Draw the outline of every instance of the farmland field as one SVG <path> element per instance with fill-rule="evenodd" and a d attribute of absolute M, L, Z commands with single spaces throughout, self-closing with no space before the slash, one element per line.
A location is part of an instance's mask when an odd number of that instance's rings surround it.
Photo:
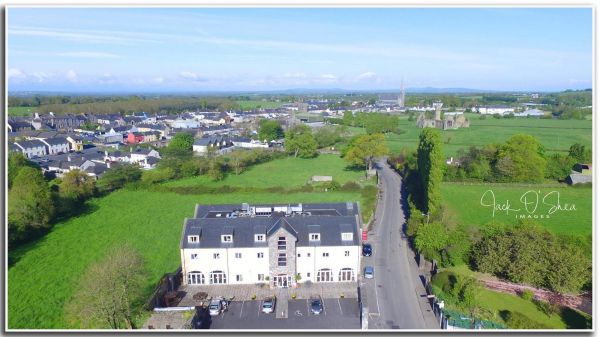
<path fill-rule="evenodd" d="M 277 102 L 266 101 L 250 100 L 241 100 L 239 101 L 235 101 L 236 103 L 240 105 L 241 109 L 245 110 L 248 109 L 252 109 L 261 107 L 262 108 L 278 108 L 283 103 Z"/>
<path fill-rule="evenodd" d="M 290 157 L 275 160 L 251 167 L 241 175 L 229 174 L 227 179 L 215 183 L 205 176 L 201 176 L 172 181 L 164 184 L 167 186 L 180 186 L 201 185 L 213 187 L 228 185 L 230 186 L 249 187 L 268 187 L 281 186 L 285 188 L 299 187 L 307 183 L 313 175 L 328 175 L 332 176 L 334 180 L 342 184 L 349 181 L 358 181 L 364 178 L 364 171 L 358 170 L 347 169 L 346 164 L 343 159 L 336 155 L 321 155 L 312 159 L 305 159 Z"/>
<path fill-rule="evenodd" d="M 36 110 L 37 108 L 35 107 L 8 107 L 8 115 L 11 116 L 27 116 L 32 114 L 38 110 Z"/>
<path fill-rule="evenodd" d="M 537 209 L 532 213 L 539 217 L 532 219 L 552 232 L 562 234 L 587 235 L 592 234 L 592 187 L 572 187 L 564 185 L 558 185 L 554 187 L 535 187 L 537 185 L 485 184 L 443 183 L 442 188 L 443 199 L 459 223 L 470 225 L 482 225 L 493 222 L 509 224 L 517 223 L 517 214 L 529 214 L 524 209 L 524 205 L 520 201 L 521 196 L 528 191 L 535 191 L 528 194 L 530 200 L 534 200 L 535 195 L 539 193 L 539 203 Z M 492 190 L 497 204 L 505 205 L 508 199 L 510 203 L 510 209 L 522 209 L 516 212 L 497 211 L 492 215 L 492 206 L 486 207 L 481 205 L 483 195 L 487 190 Z M 564 204 L 575 205 L 575 210 L 568 211 L 559 209 L 552 214 L 547 214 L 551 210 L 549 205 L 544 204 L 543 197 L 551 192 L 545 202 L 556 205 L 556 197 L 559 196 L 561 207 L 565 209 Z M 483 204 L 488 205 L 493 204 L 492 196 L 489 191 L 483 199 Z M 531 204 L 529 209 L 533 211 L 533 204 Z"/>
<path fill-rule="evenodd" d="M 592 146 L 592 120 L 563 120 L 530 118 L 496 119 L 489 116 L 484 120 L 480 120 L 478 114 L 467 114 L 471 124 L 470 128 L 441 131 L 445 155 L 450 156 L 456 155 L 459 149 L 468 149 L 471 145 L 480 146 L 491 143 L 502 143 L 512 136 L 519 133 L 526 133 L 536 137 L 549 152 L 566 152 L 573 143 L 580 143 L 589 148 Z M 405 132 L 399 135 L 387 134 L 388 145 L 392 153 L 397 153 L 403 148 L 416 149 L 421 129 L 417 128 L 414 121 L 410 121 L 406 118 L 400 118 L 400 128 Z"/>

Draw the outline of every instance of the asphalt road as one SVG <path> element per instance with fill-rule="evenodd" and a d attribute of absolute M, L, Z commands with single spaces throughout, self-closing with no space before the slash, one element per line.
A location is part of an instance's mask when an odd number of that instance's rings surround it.
<path fill-rule="evenodd" d="M 439 329 L 435 318 L 427 302 L 426 294 L 414 256 L 407 243 L 402 231 L 402 225 L 406 222 L 401 201 L 401 177 L 395 172 L 382 160 L 376 165 L 379 174 L 381 195 L 375 215 L 375 224 L 369 233 L 367 242 L 373 244 L 373 256 L 363 258 L 363 267 L 369 265 L 374 267 L 374 279 L 363 279 L 361 289 L 367 293 L 369 313 L 369 329 Z"/>

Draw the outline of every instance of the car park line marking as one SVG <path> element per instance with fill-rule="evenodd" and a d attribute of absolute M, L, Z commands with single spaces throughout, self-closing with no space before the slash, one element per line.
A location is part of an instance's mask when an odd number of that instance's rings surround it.
<path fill-rule="evenodd" d="M 307 316 L 308 315 L 312 312 L 310 312 L 309 303 L 309 299 L 306 299 Z"/>
<path fill-rule="evenodd" d="M 343 313 L 340 301 L 341 300 L 337 299 L 340 310 L 340 312 L 343 316 Z"/>
<path fill-rule="evenodd" d="M 321 296 L 322 307 L 323 305 L 323 312 L 325 316 L 326 314 L 325 302 L 322 298 Z"/>
<path fill-rule="evenodd" d="M 377 286 L 376 282 L 372 282 L 374 283 L 374 286 L 376 298 L 377 312 L 380 313 L 380 308 L 378 299 L 378 295 Z"/>
<path fill-rule="evenodd" d="M 242 301 L 242 304 L 240 312 L 240 319 L 242 317 L 244 305 L 245 301 Z"/>

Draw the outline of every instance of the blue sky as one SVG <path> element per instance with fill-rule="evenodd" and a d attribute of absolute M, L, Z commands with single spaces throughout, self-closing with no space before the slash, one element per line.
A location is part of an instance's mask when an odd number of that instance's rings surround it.
<path fill-rule="evenodd" d="M 403 77 L 407 87 L 458 87 L 497 90 L 554 90 L 590 88 L 592 80 L 592 9 L 585 8 L 302 8 L 36 8 L 11 7 L 7 12 L 8 90 L 83 91 L 182 91 L 277 90 L 294 88 L 337 88 L 358 90 L 398 89 Z"/>

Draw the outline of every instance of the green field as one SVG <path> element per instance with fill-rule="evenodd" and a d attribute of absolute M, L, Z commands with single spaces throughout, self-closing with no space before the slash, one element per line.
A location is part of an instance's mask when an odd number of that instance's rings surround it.
<path fill-rule="evenodd" d="M 359 181 L 364 178 L 364 170 L 358 170 L 348 169 L 344 160 L 336 155 L 321 155 L 312 159 L 304 159 L 291 157 L 275 160 L 255 166 L 250 168 L 241 175 L 229 174 L 226 180 L 215 182 L 204 176 L 199 176 L 165 183 L 166 186 L 180 186 L 201 185 L 215 187 L 227 185 L 231 186 L 248 187 L 270 187 L 281 186 L 287 189 L 301 186 L 307 184 L 313 175 L 328 175 L 332 176 L 334 180 L 342 184 L 349 181 Z"/>
<path fill-rule="evenodd" d="M 470 128 L 441 131 L 444 151 L 447 156 L 454 156 L 460 148 L 467 150 L 471 145 L 478 146 L 493 143 L 503 143 L 512 136 L 519 133 L 526 133 L 536 137 L 549 152 L 567 151 L 572 144 L 579 143 L 589 148 L 592 146 L 592 120 L 565 120 L 526 118 L 503 119 L 496 119 L 488 116 L 485 120 L 480 120 L 478 114 L 467 114 L 471 124 Z M 399 134 L 387 134 L 388 145 L 392 153 L 398 153 L 402 148 L 417 149 L 418 139 L 421 129 L 416 127 L 416 121 L 410 121 L 406 118 L 400 118 L 400 129 L 406 132 Z"/>
<path fill-rule="evenodd" d="M 35 112 L 37 111 L 35 107 L 8 107 L 8 115 L 11 116 L 27 116 L 31 115 Z"/>
<path fill-rule="evenodd" d="M 538 219 L 532 219 L 552 232 L 579 235 L 588 235 L 592 233 L 592 187 L 572 187 L 564 185 L 558 185 L 554 187 L 537 187 L 535 185 L 491 184 L 478 184 L 444 183 L 442 187 L 443 200 L 449 208 L 451 213 L 459 223 L 469 225 L 481 225 L 493 222 L 512 224 L 517 223 L 516 214 L 529 214 L 523 211 L 515 212 L 496 211 L 492 217 L 492 207 L 481 206 L 482 196 L 488 189 L 493 191 L 497 204 L 505 204 L 509 199 L 511 209 L 524 209 L 524 205 L 519 201 L 523 194 L 531 190 L 539 192 L 539 201 L 538 208 L 532 213 L 538 215 Z M 564 209 L 564 204 L 575 204 L 575 211 L 557 211 L 545 218 L 551 206 L 543 205 L 543 197 L 550 192 L 559 192 L 560 202 Z M 556 193 L 552 193 L 546 200 L 547 203 L 556 204 Z M 482 202 L 487 205 L 493 204 L 489 191 Z M 529 210 L 534 210 L 532 204 Z M 532 192 L 531 197 L 536 196 Z"/>
<path fill-rule="evenodd" d="M 11 265 L 8 272 L 8 328 L 67 328 L 63 315 L 64 306 L 68 301 L 81 275 L 90 264 L 101 259 L 108 248 L 127 242 L 139 251 L 145 261 L 149 274 L 146 291 L 149 296 L 156 283 L 164 273 L 174 271 L 180 264 L 178 247 L 184 218 L 193 216 L 195 203 L 290 203 L 358 201 L 364 203 L 360 192 L 270 193 L 266 192 L 189 195 L 166 192 L 153 192 L 146 190 L 120 190 L 105 197 L 90 200 L 90 212 L 56 225 L 50 233 L 37 242 L 10 252 Z M 346 171 L 344 162 L 338 156 L 323 155 L 313 159 L 284 158 L 258 165 L 238 176 L 230 175 L 218 183 L 210 182 L 200 177 L 171 182 L 167 185 L 192 186 L 203 184 L 211 186 L 262 187 L 282 186 L 288 188 L 302 186 L 313 174 L 332 175 L 340 182 L 358 180 L 363 174 L 359 171 Z"/>
<path fill-rule="evenodd" d="M 278 102 L 265 101 L 253 100 L 237 100 L 239 101 L 234 101 L 238 104 L 239 104 L 242 110 L 259 108 L 276 108 L 280 107 L 282 103 Z"/>

